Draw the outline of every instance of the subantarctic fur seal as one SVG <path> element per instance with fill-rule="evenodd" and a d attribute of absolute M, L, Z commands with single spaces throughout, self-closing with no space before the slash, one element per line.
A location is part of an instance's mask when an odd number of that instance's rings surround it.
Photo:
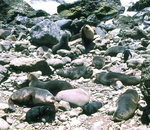
<path fill-rule="evenodd" d="M 55 120 L 55 106 L 53 105 L 49 106 L 45 105 L 47 106 L 36 106 L 31 108 L 26 114 L 26 121 L 30 123 L 35 122 L 53 122 L 51 121 Z"/>
<path fill-rule="evenodd" d="M 78 66 L 80 67 L 76 67 L 63 69 L 58 70 L 57 74 L 63 77 L 73 79 L 79 79 L 80 77 L 89 78 L 92 76 L 93 72 L 92 67 L 88 66 Z"/>
<path fill-rule="evenodd" d="M 88 103 L 89 103 L 89 97 L 90 99 L 89 95 L 90 97 L 89 91 L 88 91 L 81 89 L 72 89 L 68 90 L 64 90 L 59 92 L 55 97 L 56 101 L 61 101 L 61 100 L 69 102 L 70 106 L 73 107 L 81 107 Z"/>
<path fill-rule="evenodd" d="M 10 97 L 8 101 L 9 109 L 13 111 L 15 111 L 14 103 L 25 105 L 33 105 L 31 106 L 40 105 L 50 105 L 54 104 L 55 100 L 54 96 L 47 90 L 39 88 L 31 87 L 27 87 L 20 89 L 14 92 Z"/>
<path fill-rule="evenodd" d="M 136 85 L 140 83 L 141 79 L 141 78 L 135 76 L 123 74 L 124 73 L 110 72 L 102 72 L 95 74 L 95 76 L 96 80 L 105 85 L 110 85 L 116 83 L 116 81 L 121 81 L 123 85 Z"/>
<path fill-rule="evenodd" d="M 82 107 L 83 111 L 83 114 L 90 115 L 96 112 L 97 112 L 98 109 L 102 107 L 102 103 L 98 101 L 95 101 L 91 102 L 87 104 L 86 104 Z"/>
<path fill-rule="evenodd" d="M 71 50 L 71 49 L 68 45 L 68 40 L 70 36 L 71 35 L 65 32 L 62 36 L 58 44 L 57 44 L 52 47 L 52 51 L 55 55 L 57 51 L 57 50 L 62 49 Z"/>
<path fill-rule="evenodd" d="M 124 61 L 125 63 L 128 59 L 130 55 L 132 58 L 132 55 L 130 51 L 130 50 L 123 46 L 114 46 L 106 50 L 105 55 L 108 56 L 106 55 L 115 56 L 119 53 L 123 53 L 124 55 Z"/>
<path fill-rule="evenodd" d="M 139 100 L 139 96 L 136 90 L 132 89 L 129 89 L 127 90 L 122 94 L 119 96 L 116 106 L 117 104 L 117 108 L 113 116 L 112 120 L 116 121 L 120 121 L 129 119 L 132 115 L 133 116 L 134 113 L 137 108 L 138 105 L 137 104 Z"/>
<path fill-rule="evenodd" d="M 55 96 L 58 92 L 64 90 L 69 89 L 73 89 L 72 85 L 68 82 L 67 81 L 59 80 L 52 80 L 45 82 L 39 80 L 34 74 L 28 73 L 27 75 L 27 79 L 30 81 L 29 86 L 40 88 L 45 89 L 47 90 Z"/>
<path fill-rule="evenodd" d="M 95 56 L 92 61 L 92 64 L 95 68 L 100 69 L 105 65 L 105 63 L 104 59 L 99 56 Z"/>
<path fill-rule="evenodd" d="M 85 48 L 85 52 L 87 53 L 90 49 L 91 45 L 93 42 L 94 35 L 94 31 L 90 25 L 86 24 L 82 26 L 84 27 L 81 28 L 81 34 L 82 42 Z"/>

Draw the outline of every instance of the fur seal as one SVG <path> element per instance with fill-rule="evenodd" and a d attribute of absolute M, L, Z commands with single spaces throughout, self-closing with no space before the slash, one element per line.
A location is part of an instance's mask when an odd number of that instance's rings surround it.
<path fill-rule="evenodd" d="M 55 100 L 54 96 L 47 90 L 33 87 L 26 87 L 21 89 L 20 89 L 14 92 L 10 97 L 8 101 L 9 109 L 13 111 L 15 111 L 14 103 L 25 105 L 33 105 L 31 106 L 40 105 L 50 105 L 54 104 Z"/>
<path fill-rule="evenodd" d="M 59 43 L 53 46 L 52 49 L 53 54 L 56 54 L 57 50 L 62 49 L 71 50 L 71 49 L 68 45 L 68 40 L 70 36 L 69 34 L 65 32 L 62 36 Z"/>
<path fill-rule="evenodd" d="M 139 96 L 136 90 L 132 89 L 129 89 L 127 90 L 122 94 L 119 96 L 116 106 L 117 104 L 117 108 L 113 116 L 112 120 L 116 121 L 120 121 L 129 119 L 132 115 L 133 116 L 134 113 L 137 108 L 138 105 L 137 104 L 139 100 Z"/>
<path fill-rule="evenodd" d="M 102 103 L 98 101 L 94 101 L 92 102 L 91 102 L 87 104 L 82 107 L 83 111 L 83 114 L 90 115 L 96 112 L 97 112 L 98 109 L 102 107 Z"/>
<path fill-rule="evenodd" d="M 30 73 L 27 74 L 27 79 L 30 81 L 29 86 L 40 88 L 45 89 L 47 90 L 55 96 L 58 92 L 64 90 L 69 89 L 73 89 L 72 85 L 68 82 L 67 81 L 57 80 L 52 80 L 45 82 L 41 81 L 34 75 Z"/>
<path fill-rule="evenodd" d="M 92 64 L 95 68 L 100 69 L 105 65 L 104 59 L 99 56 L 95 56 L 92 61 Z"/>
<path fill-rule="evenodd" d="M 102 72 L 95 74 L 95 76 L 96 80 L 105 85 L 110 85 L 114 83 L 116 83 L 116 81 L 121 81 L 123 85 L 136 85 L 140 83 L 141 79 L 138 77 L 130 75 L 122 74 L 124 73 L 110 72 Z"/>
<path fill-rule="evenodd" d="M 63 77 L 73 79 L 79 79 L 80 77 L 89 78 L 92 76 L 93 72 L 92 67 L 88 66 L 78 66 L 80 67 L 76 67 L 63 69 L 58 70 L 57 74 Z"/>
<path fill-rule="evenodd" d="M 30 123 L 35 122 L 53 122 L 51 121 L 55 120 L 55 106 L 53 105 L 49 106 L 45 105 L 47 106 L 36 106 L 31 108 L 26 114 L 26 121 Z"/>
<path fill-rule="evenodd" d="M 90 49 L 90 47 L 93 42 L 94 35 L 94 31 L 90 25 L 86 24 L 82 26 L 84 27 L 81 28 L 81 34 L 82 42 L 85 48 L 85 52 L 87 53 Z"/>
<path fill-rule="evenodd" d="M 105 55 L 108 56 L 106 55 L 115 56 L 119 53 L 123 53 L 124 55 L 124 61 L 125 63 L 128 59 L 130 55 L 132 58 L 132 55 L 130 51 L 130 50 L 123 46 L 114 46 L 106 50 Z"/>
<path fill-rule="evenodd" d="M 69 102 L 71 107 L 81 107 L 88 103 L 89 103 L 89 92 L 85 90 L 81 89 L 71 89 L 69 90 L 64 90 L 59 92 L 55 97 L 56 101 L 61 101 L 61 100 Z"/>

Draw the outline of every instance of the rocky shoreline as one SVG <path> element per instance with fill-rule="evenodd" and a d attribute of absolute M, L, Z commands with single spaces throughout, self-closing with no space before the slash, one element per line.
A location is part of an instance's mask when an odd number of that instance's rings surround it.
<path fill-rule="evenodd" d="M 145 123 L 142 118 L 143 113 L 143 109 L 139 107 L 136 111 L 133 117 L 125 121 L 115 122 L 110 120 L 114 111 L 118 97 L 129 88 L 136 90 L 140 96 L 139 104 L 144 108 L 146 103 L 140 89 L 140 84 L 136 85 L 127 86 L 118 81 L 116 89 L 113 85 L 105 85 L 95 82 L 95 74 L 103 71 L 107 72 L 111 71 L 140 77 L 145 74 L 143 67 L 144 67 L 143 62 L 147 59 L 149 64 L 150 52 L 149 54 L 150 46 L 150 8 L 145 8 L 140 10 L 133 16 L 128 16 L 122 15 L 125 8 L 121 6 L 119 1 L 116 1 L 115 6 L 111 7 L 112 3 L 108 4 L 105 0 L 96 6 L 93 4 L 91 13 L 89 13 L 90 7 L 81 5 L 84 3 L 78 3 L 78 7 L 82 6 L 82 9 L 76 8 L 74 4 L 70 4 L 64 8 L 63 4 L 58 7 L 58 14 L 50 15 L 42 10 L 35 11 L 26 3 L 21 4 L 22 1 L 18 0 L 14 0 L 13 3 L 2 0 L 0 6 L 5 11 L 1 14 L 0 25 L 0 84 L 0 96 L 1 100 L 0 105 L 0 129 L 5 128 L 10 130 L 21 129 L 65 130 L 98 130 L 102 129 L 106 130 L 109 129 L 118 130 L 116 129 L 145 130 L 150 129 L 149 120 Z M 95 101 L 99 101 L 104 105 L 95 113 L 89 116 L 82 114 L 82 110 L 80 107 L 67 110 L 58 109 L 55 119 L 52 123 L 44 123 L 42 122 L 30 124 L 25 121 L 25 114 L 30 109 L 26 106 L 21 106 L 15 105 L 16 111 L 12 113 L 8 111 L 8 107 L 7 102 L 12 93 L 18 89 L 28 86 L 29 82 L 27 79 L 27 72 L 33 72 L 41 81 L 45 81 L 58 79 L 67 81 L 75 88 L 79 88 L 88 89 L 90 92 L 90 102 Z M 65 78 L 57 74 L 58 69 L 78 67 L 81 66 L 91 66 L 94 74 L 89 78 L 85 78 L 81 77 L 76 79 Z M 88 24 L 94 29 L 94 41 L 93 39 L 94 47 L 86 55 L 85 48 L 82 43 L 82 39 L 79 37 L 80 29 L 84 24 Z M 118 45 L 126 47 L 131 51 L 132 55 L 125 64 L 122 53 L 119 53 L 116 57 L 112 56 L 105 56 L 106 49 Z M 58 50 L 56 54 L 52 54 L 52 47 L 60 41 L 61 37 L 65 31 L 71 35 L 69 43 L 70 51 L 64 49 Z M 92 61 L 95 56 L 105 57 L 105 65 L 100 69 L 93 68 Z M 69 16 L 65 16 L 64 10 L 72 11 Z M 101 9 L 96 9 L 99 5 Z M 18 5 L 14 5 L 16 1 Z M 100 15 L 98 11 L 102 12 Z M 146 5 L 145 7 L 150 7 Z"/>

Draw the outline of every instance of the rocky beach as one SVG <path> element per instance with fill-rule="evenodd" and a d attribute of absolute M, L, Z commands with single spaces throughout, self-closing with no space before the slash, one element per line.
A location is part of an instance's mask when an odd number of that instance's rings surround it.
<path fill-rule="evenodd" d="M 150 93 L 145 93 L 149 90 L 150 76 L 149 78 L 150 68 L 149 70 L 150 62 L 150 4 L 149 0 L 140 0 L 130 6 L 126 9 L 121 3 L 120 0 L 99 0 L 95 1 L 81 0 L 72 3 L 56 0 L 59 4 L 57 8 L 57 13 L 51 14 L 43 10 L 35 10 L 26 2 L 22 0 L 1 0 L 0 5 L 1 14 L 0 15 L 0 100 L 0 129 L 18 130 L 146 130 L 150 129 L 150 119 L 148 110 L 149 106 Z M 9 111 L 8 101 L 11 95 L 16 91 L 29 85 L 28 73 L 32 73 L 41 81 L 46 82 L 54 80 L 68 81 L 74 89 L 84 89 L 88 94 L 88 103 L 99 102 L 98 109 L 93 113 L 88 115 L 83 112 L 83 107 L 72 107 L 68 102 L 61 100 L 60 102 L 56 102 L 57 109 L 55 114 L 55 118 L 51 123 L 43 121 L 40 122 L 30 123 L 26 121 L 26 113 L 33 108 L 25 104 L 21 105 L 15 104 L 15 111 L 13 112 Z M 116 109 L 116 104 L 120 95 L 124 93 L 128 89 L 132 89 L 136 90 L 139 96 L 138 106 L 134 114 L 128 119 L 117 122 L 112 120 L 113 114 Z M 93 29 L 94 33 L 93 43 L 88 52 L 87 53 L 81 37 L 81 29 L 86 23 Z M 126 62 L 124 60 L 124 52 L 120 51 L 115 56 L 108 53 L 108 49 L 115 46 L 121 46 L 127 49 L 131 52 Z M 59 49 L 54 53 L 52 48 L 60 42 L 64 33 L 67 33 L 69 37 L 68 42 L 69 49 Z M 97 67 L 93 62 L 93 58 L 97 56 L 101 57 L 100 66 Z M 115 75 L 108 77 L 103 75 L 110 73 L 108 72 L 115 72 Z M 115 83 L 108 80 L 115 77 Z M 69 71 L 66 75 L 61 73 Z M 102 74 L 99 78 L 95 75 Z M 75 95 L 79 98 L 80 98 L 80 95 Z M 84 100 L 87 96 L 83 96 Z"/>

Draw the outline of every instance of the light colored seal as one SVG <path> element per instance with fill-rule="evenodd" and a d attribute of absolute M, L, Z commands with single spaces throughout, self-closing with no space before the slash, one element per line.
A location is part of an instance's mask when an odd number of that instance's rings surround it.
<path fill-rule="evenodd" d="M 9 109 L 13 111 L 15 111 L 14 102 L 15 104 L 28 105 L 33 105 L 31 106 L 40 105 L 50 105 L 54 104 L 55 100 L 54 96 L 47 90 L 33 87 L 27 87 L 20 89 L 14 92 L 10 97 L 8 101 Z"/>
<path fill-rule="evenodd" d="M 117 108 L 113 116 L 112 120 L 117 121 L 127 120 L 128 119 L 133 116 L 135 111 L 137 108 L 137 104 L 139 100 L 139 96 L 136 90 L 132 89 L 129 89 L 127 90 L 122 94 L 119 96 L 117 103 Z"/>

